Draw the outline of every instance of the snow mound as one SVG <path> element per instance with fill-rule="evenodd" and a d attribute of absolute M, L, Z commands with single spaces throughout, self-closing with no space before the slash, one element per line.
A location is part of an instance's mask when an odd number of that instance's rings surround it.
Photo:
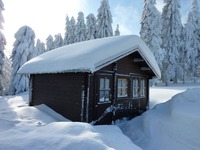
<path fill-rule="evenodd" d="M 164 103 L 156 105 L 153 109 L 146 112 L 141 116 L 134 119 L 128 122 L 121 126 L 122 131 L 136 144 L 145 150 L 175 150 L 179 149 L 184 150 L 198 150 L 200 146 L 200 108 L 199 110 L 200 102 L 200 89 L 196 88 L 197 89 L 190 89 L 182 93 L 178 94 L 173 97 L 168 101 Z"/>
<path fill-rule="evenodd" d="M 141 150 L 139 147 L 132 143 L 132 142 L 128 137 L 123 134 L 119 127 L 115 126 L 93 126 L 87 123 L 71 122 L 62 116 L 58 114 L 51 109 L 44 105 L 33 107 L 28 106 L 28 93 L 24 93 L 16 96 L 10 96 L 0 97 L 0 150 L 20 150 L 24 149 L 35 150 L 75 150 L 115 150 Z"/>
<path fill-rule="evenodd" d="M 75 150 L 82 149 L 93 150 L 94 148 L 97 150 L 113 150 L 113 149 L 105 145 L 101 135 L 95 131 L 93 127 L 88 124 L 81 123 L 63 122 L 54 122 L 56 123 L 51 123 L 45 126 L 40 127 L 34 130 L 32 130 L 29 128 L 24 127 L 23 129 L 8 130 L 0 134 L 0 135 L 5 138 L 0 138 L 0 142 L 1 148 L 5 150 L 7 149 L 11 149 L 20 150 L 25 148 L 34 150 L 37 149 L 59 150 L 65 149 L 70 150 Z"/>
<path fill-rule="evenodd" d="M 54 118 L 58 121 L 71 121 L 67 119 L 58 113 L 56 112 L 52 109 L 44 104 L 39 105 L 35 106 L 36 108 Z"/>
<path fill-rule="evenodd" d="M 200 119 L 200 108 L 199 110 L 200 102 L 200 90 L 198 89 L 192 89 L 194 90 L 189 90 L 186 92 L 179 94 L 175 95 L 173 98 L 172 104 L 170 105 L 171 113 L 171 117 L 173 117 L 175 119 L 179 119 L 186 120 L 186 118 L 193 119 L 195 121 Z"/>
<path fill-rule="evenodd" d="M 101 126 L 95 126 L 95 128 L 98 132 L 102 134 L 107 144 L 108 145 L 117 150 L 143 150 L 134 144 L 133 143 L 127 136 L 125 136 L 119 128 L 120 127 L 108 125 L 103 125 Z"/>

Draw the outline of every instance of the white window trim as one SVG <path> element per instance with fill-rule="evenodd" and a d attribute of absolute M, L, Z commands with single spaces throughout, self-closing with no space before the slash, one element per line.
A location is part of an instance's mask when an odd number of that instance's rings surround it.
<path fill-rule="evenodd" d="M 128 79 L 124 77 L 118 77 L 117 80 L 117 98 L 120 98 L 118 99 L 123 98 L 127 98 L 128 96 Z M 121 85 L 120 84 L 120 88 L 119 85 L 119 80 L 123 80 L 126 81 L 126 85 L 125 86 Z M 122 95 L 119 95 L 119 87 L 121 90 L 122 88 Z"/>
<path fill-rule="evenodd" d="M 141 79 L 140 82 L 140 97 L 146 97 L 146 88 L 145 79 Z"/>
<path fill-rule="evenodd" d="M 132 81 L 133 87 L 132 85 L 133 95 L 132 94 L 133 98 L 139 98 L 140 93 L 139 92 L 139 79 L 136 78 L 132 80 Z M 136 83 L 134 88 L 134 83 L 133 82 L 136 81 L 137 81 L 137 85 Z"/>
<path fill-rule="evenodd" d="M 99 98 L 98 103 L 109 103 L 110 101 L 110 90 L 111 92 L 110 86 L 110 79 L 105 77 L 100 77 L 99 80 L 99 84 L 100 82 L 99 87 Z M 104 93 L 104 97 L 100 98 L 101 94 L 100 96 L 101 91 L 105 91 L 103 92 L 109 91 L 107 92 L 109 93 L 107 98 L 105 97 L 105 93 Z M 105 80 L 104 81 L 103 88 L 101 88 L 101 79 Z M 108 80 L 109 82 L 108 83 L 108 87 L 109 85 L 108 89 L 104 86 L 106 86 L 106 80 Z"/>

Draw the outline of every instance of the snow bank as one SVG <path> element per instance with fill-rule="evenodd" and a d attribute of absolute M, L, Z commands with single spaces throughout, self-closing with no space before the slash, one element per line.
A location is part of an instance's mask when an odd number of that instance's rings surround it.
<path fill-rule="evenodd" d="M 183 88 L 181 85 L 181 87 L 177 86 L 179 87 L 169 87 L 163 86 L 165 87 L 154 87 L 152 88 L 151 86 L 150 91 L 150 102 L 149 106 L 151 110 L 156 104 L 165 102 L 172 98 L 173 96 L 177 94 L 185 91 L 185 89 L 186 91 L 188 87 Z"/>
<path fill-rule="evenodd" d="M 37 128 L 32 128 L 24 126 L 25 127 L 16 127 L 11 130 L 7 130 L 3 132 L 0 132 L 0 136 L 5 138 L 0 138 L 0 142 L 1 148 L 5 150 L 8 149 L 13 149 L 17 150 L 26 149 L 34 150 L 37 149 L 60 150 L 64 149 L 71 150 L 81 150 L 79 149 L 88 150 L 125 150 L 123 149 L 130 150 L 142 150 L 132 143 L 130 139 L 125 136 L 118 127 L 114 126 L 106 127 L 101 126 L 97 127 L 92 126 L 86 123 L 70 122 L 55 122 L 49 124 L 45 126 L 41 126 Z"/>
<path fill-rule="evenodd" d="M 93 150 L 94 148 L 97 150 L 112 150 L 114 149 L 105 145 L 101 135 L 95 131 L 93 127 L 88 124 L 81 123 L 63 122 L 54 122 L 56 123 L 51 123 L 45 126 L 41 126 L 41 127 L 34 129 L 25 127 L 23 128 L 17 128 L 3 132 L 0 133 L 1 137 L 5 137 L 4 138 L 0 138 L 0 142 L 1 148 L 5 150 L 8 149 L 13 149 L 17 150 L 26 149 L 30 149 L 34 150 L 37 149 L 60 150 L 64 149 L 71 150 L 77 150 L 82 149 Z"/>
<path fill-rule="evenodd" d="M 141 150 L 141 148 L 140 148 L 134 144 L 133 143 L 127 136 L 125 136 L 119 128 L 120 127 L 108 125 L 103 125 L 101 126 L 95 126 L 95 128 L 98 132 L 102 134 L 107 144 L 108 145 L 116 149 L 117 150 Z"/>
<path fill-rule="evenodd" d="M 133 142 L 145 150 L 180 150 L 196 150 L 200 148 L 200 108 L 199 110 L 200 102 L 200 88 L 190 89 L 185 92 L 178 94 L 168 101 L 164 103 L 156 105 L 153 109 L 148 111 L 141 116 L 133 119 L 120 127 L 126 135 L 131 138 Z"/>
<path fill-rule="evenodd" d="M 0 97 L 0 149 L 5 150 L 12 150 L 10 149 L 19 150 L 23 149 L 36 150 L 42 150 L 46 149 L 51 150 L 81 150 L 79 149 L 88 150 L 141 150 L 139 147 L 132 143 L 132 142 L 128 137 L 123 134 L 119 127 L 115 126 L 93 126 L 89 124 L 85 123 L 71 122 L 65 118 L 61 116 L 46 106 L 45 105 L 41 105 L 37 107 L 32 107 L 28 106 L 28 93 L 23 93 L 23 94 L 16 96 Z M 60 121 L 66 121 L 64 122 L 58 122 Z"/>

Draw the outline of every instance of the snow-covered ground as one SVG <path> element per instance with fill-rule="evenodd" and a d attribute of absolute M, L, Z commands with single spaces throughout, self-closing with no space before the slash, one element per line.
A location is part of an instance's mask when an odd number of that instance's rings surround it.
<path fill-rule="evenodd" d="M 151 106 L 161 100 L 162 103 L 158 104 L 152 109 L 144 113 L 140 116 L 120 125 L 120 127 L 125 135 L 126 135 L 136 144 L 145 150 L 200 150 L 200 87 L 190 86 L 188 87 L 176 87 L 154 88 L 151 89 L 151 98 L 153 98 L 153 102 Z M 169 98 L 173 97 L 169 101 L 165 102 L 164 103 L 165 99 Z M 172 94 L 179 93 L 179 94 L 172 97 Z M 179 92 L 185 91 L 182 93 Z"/>
<path fill-rule="evenodd" d="M 200 84 L 182 84 L 176 85 L 177 84 L 169 86 L 164 86 L 154 87 L 150 88 L 150 108 L 153 108 L 156 104 L 165 102 L 171 99 L 172 97 L 173 96 L 177 94 L 185 91 L 189 89 L 198 88 L 200 88 Z"/>
<path fill-rule="evenodd" d="M 139 150 L 143 149 L 148 150 L 175 150 L 179 149 L 184 150 L 197 150 L 200 146 L 200 96 L 200 89 L 195 88 L 200 86 L 175 86 L 171 87 L 154 87 L 150 89 L 150 97 L 151 101 L 150 105 L 152 109 L 148 111 L 141 116 L 128 121 L 123 121 L 116 125 L 109 125 L 93 126 L 87 123 L 71 122 L 53 111 L 44 105 L 37 107 L 32 107 L 28 106 L 28 92 L 17 96 L 12 96 L 0 97 L 0 150 L 9 150 L 16 149 L 14 150 L 31 149 L 33 150 L 38 149 L 59 150 L 63 149 L 72 150 L 77 150 L 81 149 L 88 150 Z M 171 97 L 178 93 L 182 93 L 173 97 Z M 155 105 L 160 102 L 162 104 Z"/>
<path fill-rule="evenodd" d="M 126 150 L 142 150 L 137 146 L 126 136 L 122 132 L 119 127 L 113 125 L 111 126 L 93 126 L 87 123 L 71 122 L 53 111 L 46 106 L 42 105 L 38 107 L 31 107 L 27 105 L 28 99 L 28 93 L 24 93 L 20 95 L 14 96 L 0 97 L 0 150 L 21 150 L 25 149 L 34 150 L 80 150 L 80 149 L 87 150 Z"/>

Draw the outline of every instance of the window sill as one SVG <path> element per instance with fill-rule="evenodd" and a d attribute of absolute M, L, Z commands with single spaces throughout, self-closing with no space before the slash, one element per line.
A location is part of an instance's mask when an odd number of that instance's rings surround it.
<path fill-rule="evenodd" d="M 146 96 L 142 96 L 139 98 L 146 98 Z"/>
<path fill-rule="evenodd" d="M 117 99 L 118 101 L 130 99 L 129 97 L 117 97 Z"/>
<path fill-rule="evenodd" d="M 98 104 L 107 104 L 112 102 L 110 101 L 106 101 L 102 102 L 98 102 Z"/>
<path fill-rule="evenodd" d="M 146 96 L 142 96 L 138 97 L 134 97 L 131 99 L 137 99 L 146 98 Z"/>

